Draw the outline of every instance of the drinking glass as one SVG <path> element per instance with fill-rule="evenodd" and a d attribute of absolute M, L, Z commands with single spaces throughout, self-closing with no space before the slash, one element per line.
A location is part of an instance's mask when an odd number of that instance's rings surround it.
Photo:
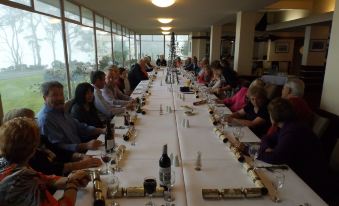
<path fill-rule="evenodd" d="M 146 177 L 145 179 L 144 177 L 143 187 L 144 185 L 144 190 L 147 194 L 149 198 L 149 201 L 145 203 L 145 206 L 155 206 L 155 204 L 152 200 L 152 194 L 156 191 L 157 181 L 156 183 L 156 178 L 154 177 Z"/>
<path fill-rule="evenodd" d="M 122 154 L 123 156 L 122 152 L 118 151 L 116 153 L 115 162 L 116 164 L 115 171 L 118 172 L 122 171 L 121 166 L 120 168 L 119 164 L 122 158 Z"/>
<path fill-rule="evenodd" d="M 165 200 L 169 202 L 171 202 L 175 200 L 175 199 L 172 195 L 172 187 L 174 186 L 175 180 L 175 173 L 172 169 L 171 173 L 171 177 L 170 181 L 168 185 L 166 185 L 168 189 L 167 194 L 166 196 L 165 194 Z"/>
<path fill-rule="evenodd" d="M 234 127 L 233 130 L 233 134 L 235 138 L 239 141 L 240 141 L 243 136 L 243 134 L 242 127 L 236 126 L 238 127 Z"/>
<path fill-rule="evenodd" d="M 249 148 L 249 151 L 248 152 L 251 157 L 252 157 L 254 166 L 255 168 L 255 162 L 258 157 L 259 153 L 260 145 L 254 144 L 255 145 L 251 145 Z"/>
<path fill-rule="evenodd" d="M 283 188 L 285 177 L 285 176 L 282 172 L 276 171 L 274 174 L 274 186 L 277 191 Z"/>
<path fill-rule="evenodd" d="M 104 163 L 105 163 L 106 169 L 103 173 L 102 171 L 102 174 L 107 175 L 112 173 L 108 168 L 108 162 L 112 161 L 111 160 L 111 154 L 106 151 L 102 151 L 101 154 L 101 158 Z"/>
<path fill-rule="evenodd" d="M 114 198 L 114 197 L 117 192 L 119 188 L 119 180 L 117 176 L 113 175 L 114 176 L 110 177 L 108 184 L 108 197 L 110 198 Z M 114 206 L 119 206 L 119 204 L 113 200 L 111 205 Z"/>

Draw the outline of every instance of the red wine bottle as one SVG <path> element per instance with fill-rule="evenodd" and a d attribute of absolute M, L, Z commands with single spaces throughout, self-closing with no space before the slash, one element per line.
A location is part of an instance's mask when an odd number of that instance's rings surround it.
<path fill-rule="evenodd" d="M 170 184 L 171 180 L 171 161 L 167 153 L 167 145 L 166 143 L 163 147 L 163 153 L 161 157 L 160 156 L 159 165 L 159 174 L 160 186 L 167 188 L 166 186 L 167 186 Z"/>
<path fill-rule="evenodd" d="M 113 132 L 111 127 L 110 120 L 108 120 L 106 121 L 106 125 L 105 142 L 105 150 L 108 152 L 113 152 L 115 145 L 114 136 L 114 132 Z M 113 123 L 113 127 L 114 129 L 114 125 Z"/>

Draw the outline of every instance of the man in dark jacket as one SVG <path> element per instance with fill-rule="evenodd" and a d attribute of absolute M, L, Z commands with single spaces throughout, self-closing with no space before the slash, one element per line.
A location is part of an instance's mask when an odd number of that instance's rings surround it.
<path fill-rule="evenodd" d="M 130 83 L 131 89 L 132 90 L 134 90 L 139 83 L 143 80 L 148 80 L 148 75 L 145 69 L 145 61 L 144 59 L 140 59 L 138 63 L 134 64 L 131 68 L 128 74 L 128 79 Z"/>

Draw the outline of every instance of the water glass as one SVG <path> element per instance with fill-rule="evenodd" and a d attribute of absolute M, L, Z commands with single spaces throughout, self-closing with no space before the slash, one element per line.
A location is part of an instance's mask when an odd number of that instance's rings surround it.
<path fill-rule="evenodd" d="M 239 141 L 240 141 L 244 134 L 242 130 L 242 127 L 236 126 L 238 127 L 234 127 L 233 130 L 233 134 L 235 138 Z"/>
<path fill-rule="evenodd" d="M 175 200 L 174 196 L 172 194 L 172 187 L 174 186 L 175 182 L 175 173 L 172 169 L 171 171 L 171 177 L 170 181 L 168 185 L 166 185 L 168 189 L 168 190 L 164 197 L 167 202 L 171 202 Z"/>
<path fill-rule="evenodd" d="M 274 186 L 277 191 L 283 188 L 284 183 L 285 179 L 285 175 L 281 172 L 277 171 L 274 174 Z"/>
<path fill-rule="evenodd" d="M 114 198 L 114 197 L 117 192 L 119 188 L 119 180 L 117 176 L 114 176 L 110 177 L 108 184 L 108 189 L 107 193 L 108 192 L 107 196 L 110 198 Z M 119 204 L 113 200 L 111 205 L 114 206 L 118 206 Z"/>
<path fill-rule="evenodd" d="M 253 164 L 255 164 L 255 162 L 258 157 L 259 153 L 260 145 L 256 144 L 252 145 L 249 147 L 249 148 L 248 152 L 250 156 L 251 156 L 253 160 Z"/>

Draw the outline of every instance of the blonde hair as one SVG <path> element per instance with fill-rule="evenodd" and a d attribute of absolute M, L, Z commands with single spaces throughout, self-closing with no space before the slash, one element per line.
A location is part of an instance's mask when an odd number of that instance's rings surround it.
<path fill-rule="evenodd" d="M 7 159 L 10 163 L 18 163 L 18 164 L 27 162 L 34 153 L 40 142 L 40 136 L 38 127 L 34 120 L 26 117 L 18 117 L 20 118 L 15 118 L 4 123 L 0 128 L 0 154 Z"/>
<path fill-rule="evenodd" d="M 256 79 L 250 84 L 249 88 L 254 87 L 264 87 L 265 85 L 265 83 L 262 79 L 258 78 Z"/>
<path fill-rule="evenodd" d="M 10 110 L 4 115 L 3 120 L 4 123 L 8 121 L 17 117 L 24 117 L 33 118 L 34 116 L 34 111 L 30 110 L 32 109 L 26 108 L 17 108 L 19 109 L 14 109 Z"/>

